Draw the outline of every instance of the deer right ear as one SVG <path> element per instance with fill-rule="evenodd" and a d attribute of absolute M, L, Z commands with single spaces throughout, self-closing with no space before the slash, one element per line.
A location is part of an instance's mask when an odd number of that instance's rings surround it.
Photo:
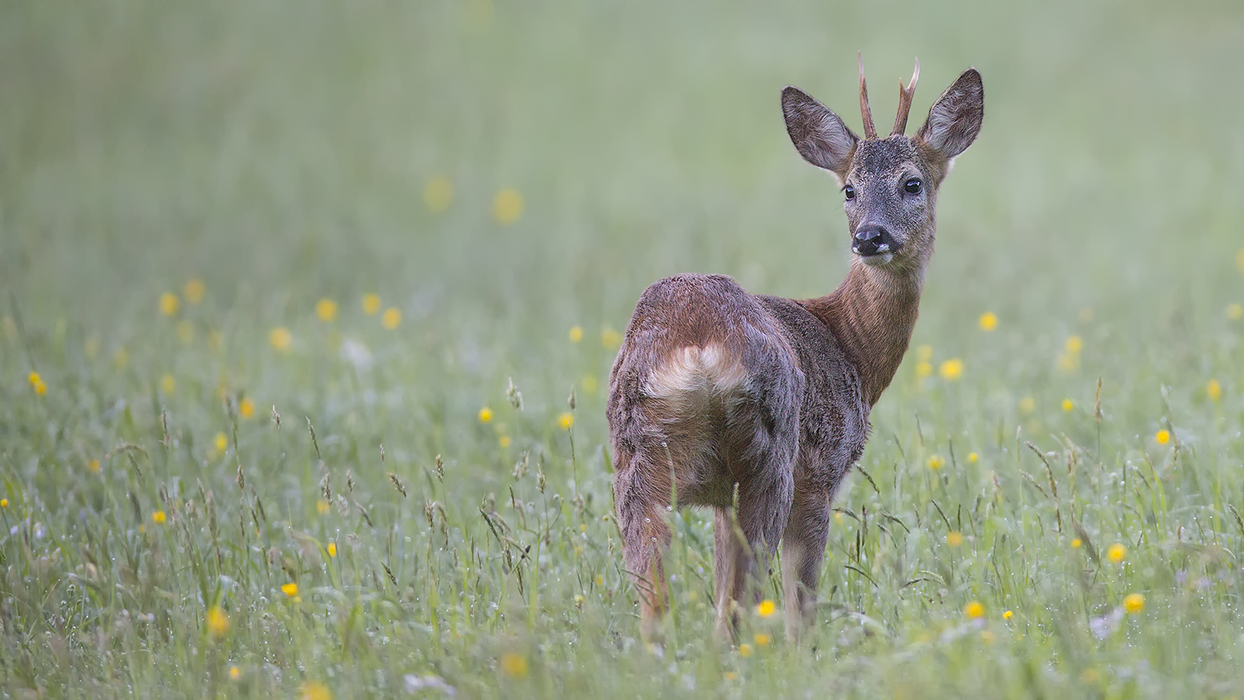
<path fill-rule="evenodd" d="M 835 113 L 795 87 L 787 86 L 782 93 L 782 106 L 788 133 L 795 147 L 805 160 L 818 167 L 834 172 L 840 180 L 845 179 L 858 139 Z"/>

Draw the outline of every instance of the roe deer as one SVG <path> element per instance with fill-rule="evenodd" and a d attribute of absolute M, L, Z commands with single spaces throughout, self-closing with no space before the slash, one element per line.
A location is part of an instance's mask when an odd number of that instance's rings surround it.
<path fill-rule="evenodd" d="M 919 62 L 907 88 L 900 83 L 900 107 L 890 136 L 878 138 L 869 107 L 861 59 L 859 88 L 864 137 L 854 134 L 835 113 L 793 86 L 782 90 L 782 106 L 789 136 L 803 159 L 834 174 L 844 194 L 853 257 L 847 279 L 830 295 L 801 301 L 748 293 L 728 276 L 682 274 L 653 283 L 640 297 L 611 372 L 607 412 L 617 469 L 614 484 L 616 514 L 624 542 L 624 562 L 639 592 L 642 632 L 647 639 L 657 634 L 668 594 L 662 559 L 671 537 L 665 517 L 672 504 L 714 507 L 717 634 L 728 638 L 737 627 L 738 605 L 758 603 L 770 560 L 780 540 L 787 635 L 795 639 L 812 620 L 834 493 L 861 455 L 870 429 L 869 412 L 894 376 L 911 338 L 926 269 L 934 248 L 936 194 L 953 161 L 977 137 L 983 120 L 983 88 L 979 72 L 968 68 L 934 103 L 923 126 L 910 139 L 904 133 L 919 72 Z"/>

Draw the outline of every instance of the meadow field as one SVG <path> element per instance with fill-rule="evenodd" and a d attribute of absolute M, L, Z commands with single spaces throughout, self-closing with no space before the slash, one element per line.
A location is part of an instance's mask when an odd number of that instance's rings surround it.
<path fill-rule="evenodd" d="M 1244 130 L 1244 10 L 1238 2 L 838 3 L 445 1 L 337 5 L 272 2 L 6 2 L 0 13 L 0 697 L 355 697 L 1244 698 Z M 614 519 L 604 398 L 609 368 L 637 296 L 652 281 L 680 271 L 729 273 L 753 292 L 805 298 L 831 292 L 848 269 L 849 241 L 836 183 L 798 157 L 784 130 L 778 93 L 794 83 L 837 111 L 858 133 L 856 50 L 862 50 L 878 124 L 888 124 L 915 56 L 922 64 L 912 123 L 968 65 L 982 72 L 986 97 L 984 131 L 941 188 L 937 242 L 911 350 L 872 416 L 872 441 L 836 503 L 814 630 L 795 646 L 768 602 L 746 613 L 736 645 L 713 642 L 711 514 L 676 514 L 665 643 L 645 645 Z M 776 577 L 764 597 L 782 606 Z"/>

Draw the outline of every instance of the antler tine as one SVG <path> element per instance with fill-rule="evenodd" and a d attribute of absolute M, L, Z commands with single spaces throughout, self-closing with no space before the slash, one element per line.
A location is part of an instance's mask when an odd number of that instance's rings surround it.
<path fill-rule="evenodd" d="M 864 71 L 862 63 L 862 52 L 858 52 L 860 82 L 860 104 L 865 138 L 872 139 L 877 139 L 877 134 L 876 129 L 873 121 L 869 104 Z"/>
<path fill-rule="evenodd" d="M 913 75 L 908 86 L 904 88 L 900 79 L 900 92 L 899 105 L 891 135 L 904 135 L 906 125 L 919 76 L 920 71 L 918 58 L 916 58 Z"/>

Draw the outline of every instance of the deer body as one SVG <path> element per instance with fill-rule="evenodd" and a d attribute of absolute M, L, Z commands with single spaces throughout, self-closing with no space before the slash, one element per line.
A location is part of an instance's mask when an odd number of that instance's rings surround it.
<path fill-rule="evenodd" d="M 866 138 L 857 138 L 834 113 L 792 87 L 782 93 L 788 133 L 805 159 L 834 173 L 847 193 L 846 206 L 855 255 L 847 279 L 830 295 L 803 301 L 749 294 L 728 276 L 682 274 L 653 283 L 640 297 L 611 373 L 607 413 L 617 465 L 614 487 L 616 512 L 624 543 L 625 564 L 639 591 L 644 634 L 654 635 L 667 595 L 663 556 L 671 537 L 665 516 L 672 504 L 713 507 L 718 634 L 728 634 L 736 622 L 737 605 L 758 600 L 762 575 L 780 540 L 787 632 L 793 637 L 811 620 L 835 491 L 865 449 L 871 409 L 893 377 L 910 340 L 933 240 L 935 194 L 954 157 L 974 140 L 983 114 L 983 90 L 975 70 L 966 71 L 931 108 L 927 123 L 912 139 L 902 135 L 916 79 L 902 93 L 894 135 L 878 140 L 869 114 L 861 66 L 861 102 Z"/>

